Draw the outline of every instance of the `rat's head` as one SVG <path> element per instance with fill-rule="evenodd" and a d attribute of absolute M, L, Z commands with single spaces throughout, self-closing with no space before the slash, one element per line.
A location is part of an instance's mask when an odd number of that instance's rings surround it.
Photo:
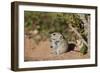
<path fill-rule="evenodd" d="M 50 35 L 50 39 L 54 41 L 62 41 L 60 40 L 64 39 L 62 34 L 57 32 L 52 33 Z"/>
<path fill-rule="evenodd" d="M 62 40 L 63 42 L 63 38 L 64 39 L 62 34 L 58 32 L 54 32 L 50 34 L 50 41 L 52 44 L 51 45 L 52 47 L 50 48 L 53 48 L 57 46 L 58 46 L 59 42 L 60 44 Z"/>

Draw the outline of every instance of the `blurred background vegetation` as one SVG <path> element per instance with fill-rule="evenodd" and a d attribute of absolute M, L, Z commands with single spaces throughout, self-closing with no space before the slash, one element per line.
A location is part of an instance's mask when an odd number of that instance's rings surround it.
<path fill-rule="evenodd" d="M 90 19 L 90 14 L 74 13 L 68 13 L 52 12 L 41 12 L 25 11 L 24 14 L 24 21 L 25 31 L 25 35 L 30 35 L 30 38 L 33 38 L 33 40 L 38 41 L 44 40 L 48 39 L 51 32 L 60 32 L 62 35 L 63 33 L 63 35 L 67 41 L 75 41 L 79 39 L 81 37 L 77 36 L 77 34 L 68 26 L 71 25 L 76 31 L 77 29 L 77 31 L 88 44 L 88 35 L 89 31 Z"/>
<path fill-rule="evenodd" d="M 55 13 L 51 12 L 53 13 L 49 12 L 51 13 L 47 12 L 37 12 L 25 11 L 24 16 L 25 14 L 24 20 L 25 18 L 25 30 L 26 34 L 31 33 L 32 31 L 34 32 L 33 35 L 37 34 L 38 35 L 43 38 L 48 38 L 50 32 L 59 32 L 63 34 L 66 39 L 70 40 L 74 40 L 78 39 L 78 36 L 73 32 L 75 31 L 72 31 L 69 27 L 70 24 L 72 24 L 72 25 L 80 34 L 84 39 L 86 41 L 87 41 L 88 29 L 89 28 L 87 28 L 89 24 L 87 24 L 89 19 L 89 16 L 91 15 L 87 14 L 83 14 L 67 13 Z M 88 21 L 84 23 L 83 20 L 86 21 Z"/>

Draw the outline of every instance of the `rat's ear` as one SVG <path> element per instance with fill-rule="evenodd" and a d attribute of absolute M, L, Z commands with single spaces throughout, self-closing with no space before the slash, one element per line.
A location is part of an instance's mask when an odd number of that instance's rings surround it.
<path fill-rule="evenodd" d="M 63 34 L 64 33 L 59 33 L 61 34 L 63 39 L 65 39 L 65 38 Z"/>
<path fill-rule="evenodd" d="M 60 39 L 63 39 L 63 36 L 61 34 Z"/>

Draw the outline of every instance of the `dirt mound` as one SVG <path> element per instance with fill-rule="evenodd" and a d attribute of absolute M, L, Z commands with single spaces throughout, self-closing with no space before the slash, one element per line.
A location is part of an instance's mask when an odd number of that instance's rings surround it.
<path fill-rule="evenodd" d="M 60 55 L 55 55 L 51 53 L 52 49 L 51 47 L 50 49 L 50 42 L 48 40 L 42 41 L 37 44 L 31 39 L 30 39 L 26 37 L 25 38 L 25 43 L 24 56 L 24 60 L 27 61 L 37 61 L 52 60 L 62 60 L 77 59 L 85 59 L 90 57 L 89 51 L 88 53 L 84 55 L 80 54 L 80 52 L 72 51 L 71 50 L 67 52 Z"/>

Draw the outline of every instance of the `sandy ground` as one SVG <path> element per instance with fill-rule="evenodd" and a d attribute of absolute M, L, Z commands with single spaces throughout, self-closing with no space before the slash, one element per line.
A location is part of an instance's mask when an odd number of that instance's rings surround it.
<path fill-rule="evenodd" d="M 85 59 L 90 57 L 89 54 L 90 53 L 88 53 L 84 55 L 80 54 L 79 52 L 73 51 L 66 52 L 60 55 L 55 55 L 51 53 L 52 49 L 51 47 L 50 49 L 50 44 L 48 40 L 42 41 L 37 45 L 36 46 L 35 42 L 31 41 L 33 40 L 26 37 L 25 38 L 25 44 L 24 57 L 24 61 L 37 61 L 52 60 L 62 60 L 77 59 Z"/>

